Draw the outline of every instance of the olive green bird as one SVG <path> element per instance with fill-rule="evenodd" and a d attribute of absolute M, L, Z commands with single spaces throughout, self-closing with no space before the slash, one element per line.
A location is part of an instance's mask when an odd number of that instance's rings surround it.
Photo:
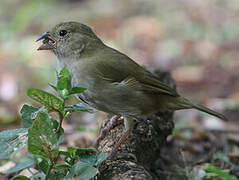
<path fill-rule="evenodd" d="M 80 99 L 89 105 L 99 110 L 116 115 L 111 121 L 116 121 L 120 116 L 124 116 L 125 132 L 114 148 L 114 153 L 118 149 L 121 143 L 124 142 L 132 129 L 134 124 L 134 118 L 137 117 L 150 114 L 162 110 L 167 110 L 171 111 L 194 108 L 222 119 L 226 120 L 226 117 L 204 106 L 196 104 L 181 96 L 173 89 L 166 84 L 161 82 L 158 78 L 124 54 L 104 44 L 94 33 L 91 28 L 83 24 L 76 22 L 65 22 L 57 25 L 50 31 L 45 32 L 39 37 L 38 41 L 43 39 L 43 43 L 37 50 L 51 50 L 58 58 L 62 66 L 66 66 L 72 75 L 72 81 L 73 85 L 88 88 L 84 93 L 77 95 Z M 105 133 L 102 133 L 97 143 L 104 138 Z"/>

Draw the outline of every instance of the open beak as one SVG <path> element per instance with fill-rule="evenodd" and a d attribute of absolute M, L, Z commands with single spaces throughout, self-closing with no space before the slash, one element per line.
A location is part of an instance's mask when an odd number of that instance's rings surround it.
<path fill-rule="evenodd" d="M 43 40 L 43 44 L 36 50 L 51 50 L 56 48 L 56 41 L 52 38 L 51 37 L 49 33 L 49 31 L 45 31 L 47 32 L 42 33 L 40 37 L 36 40 L 36 42 L 42 40 Z"/>

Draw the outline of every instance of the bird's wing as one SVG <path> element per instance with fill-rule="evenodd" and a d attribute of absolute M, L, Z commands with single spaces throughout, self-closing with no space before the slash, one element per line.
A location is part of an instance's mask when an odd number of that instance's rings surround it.
<path fill-rule="evenodd" d="M 143 90 L 149 93 L 155 93 L 153 94 L 163 93 L 171 96 L 175 96 L 175 97 L 179 96 L 175 89 L 173 89 L 166 84 L 160 81 L 158 77 L 157 77 L 151 73 L 145 70 L 147 72 L 143 72 L 145 73 L 144 76 L 139 79 L 140 83 L 142 84 Z"/>
<path fill-rule="evenodd" d="M 145 93 L 156 94 L 166 94 L 172 96 L 179 96 L 177 92 L 166 84 L 161 82 L 159 79 L 150 72 L 146 70 L 142 67 L 126 56 L 124 55 L 119 55 L 121 56 L 116 56 L 111 60 L 104 60 L 100 61 L 96 64 L 96 68 L 101 79 L 112 83 L 119 84 L 127 86 L 131 88 L 136 88 L 139 90 L 147 92 Z"/>

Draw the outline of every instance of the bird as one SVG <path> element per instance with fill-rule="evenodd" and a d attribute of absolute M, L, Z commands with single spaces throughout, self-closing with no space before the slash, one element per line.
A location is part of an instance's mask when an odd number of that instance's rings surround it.
<path fill-rule="evenodd" d="M 43 44 L 37 50 L 51 50 L 57 57 L 61 66 L 66 66 L 72 76 L 72 85 L 87 88 L 84 92 L 76 96 L 85 103 L 94 108 L 114 115 L 111 119 L 108 126 L 99 136 L 96 143 L 97 145 L 105 136 L 112 126 L 119 118 L 123 117 L 125 130 L 123 134 L 112 150 L 110 156 L 114 156 L 120 146 L 128 137 L 134 127 L 135 118 L 146 116 L 159 111 L 174 111 L 184 109 L 196 109 L 217 117 L 224 120 L 228 120 L 225 116 L 206 107 L 192 102 L 179 94 L 175 90 L 159 80 L 155 75 L 138 64 L 126 55 L 108 46 L 93 32 L 92 28 L 82 23 L 70 21 L 57 24 L 52 29 L 41 34 L 37 41 L 43 40 Z"/>

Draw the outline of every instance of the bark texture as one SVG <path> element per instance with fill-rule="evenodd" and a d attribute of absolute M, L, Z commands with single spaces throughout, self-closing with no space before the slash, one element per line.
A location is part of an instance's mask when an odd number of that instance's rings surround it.
<path fill-rule="evenodd" d="M 147 180 L 160 179 L 154 175 L 154 166 L 155 162 L 159 159 L 160 149 L 165 145 L 167 136 L 171 134 L 174 127 L 173 118 L 173 112 L 158 112 L 158 113 L 145 117 L 139 118 L 134 127 L 133 131 L 125 143 L 121 145 L 119 151 L 120 155 L 113 160 L 108 160 L 103 163 L 100 168 L 100 172 L 96 179 L 103 180 Z M 101 152 L 109 153 L 113 148 L 115 144 L 119 139 L 121 137 L 124 130 L 124 126 L 122 121 L 119 121 L 115 126 L 100 143 L 98 149 Z M 162 81 L 175 88 L 175 85 L 169 73 L 165 72 L 155 71 L 155 73 L 159 78 Z M 105 126 L 108 120 L 105 120 L 101 128 Z"/>

